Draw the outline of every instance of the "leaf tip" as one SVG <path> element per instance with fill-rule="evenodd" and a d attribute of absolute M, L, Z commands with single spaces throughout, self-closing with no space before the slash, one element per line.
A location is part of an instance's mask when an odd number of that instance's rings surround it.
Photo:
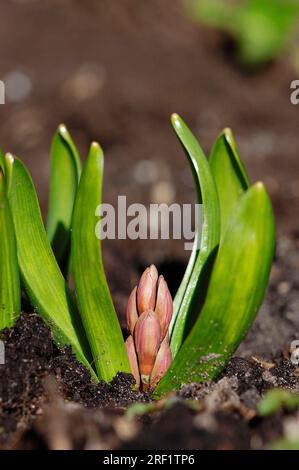
<path fill-rule="evenodd" d="M 96 167 L 101 168 L 101 171 L 103 171 L 104 161 L 104 154 L 100 144 L 95 141 L 93 141 L 90 145 L 88 156 L 88 161 L 89 161 L 91 165 L 95 165 Z"/>
<path fill-rule="evenodd" d="M 254 186 L 255 186 L 258 191 L 264 191 L 265 189 L 264 183 L 260 181 L 259 181 L 257 182 L 256 182 Z"/>
<path fill-rule="evenodd" d="M 255 204 L 260 204 L 267 208 L 268 212 L 268 216 L 269 215 L 271 214 L 271 218 L 273 222 L 274 228 L 275 231 L 275 223 L 272 204 L 270 197 L 266 188 L 263 182 L 259 181 L 258 181 L 248 190 L 248 194 L 249 193 L 251 198 L 255 198 Z"/>
<path fill-rule="evenodd" d="M 181 124 L 182 120 L 178 114 L 177 113 L 173 113 L 171 116 L 171 120 L 172 126 L 176 129 L 181 128 Z"/>
<path fill-rule="evenodd" d="M 268 198 L 268 194 L 265 186 L 263 182 L 259 181 L 252 186 L 252 191 L 258 195 L 266 195 Z"/>
<path fill-rule="evenodd" d="M 67 128 L 65 124 L 61 123 L 58 128 L 58 133 L 63 137 L 65 137 L 68 133 Z"/>
<path fill-rule="evenodd" d="M 95 150 L 102 150 L 100 144 L 98 142 L 94 141 L 92 141 L 91 144 L 91 148 Z"/>
<path fill-rule="evenodd" d="M 5 157 L 5 160 L 9 162 L 11 164 L 15 163 L 14 162 L 14 156 L 10 153 L 6 153 L 4 159 Z"/>
<path fill-rule="evenodd" d="M 231 128 L 227 127 L 223 129 L 222 134 L 231 146 L 234 141 L 234 139 L 233 134 Z"/>
<path fill-rule="evenodd" d="M 102 148 L 98 142 L 94 141 L 93 141 L 90 146 L 90 154 L 94 155 L 98 157 L 103 157 L 103 152 Z"/>

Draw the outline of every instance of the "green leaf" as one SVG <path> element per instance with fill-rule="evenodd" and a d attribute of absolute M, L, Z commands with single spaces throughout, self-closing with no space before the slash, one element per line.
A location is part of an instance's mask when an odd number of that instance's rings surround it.
<path fill-rule="evenodd" d="M 296 410 L 299 406 L 299 393 L 293 393 L 288 390 L 280 389 L 272 389 L 266 393 L 258 405 L 257 410 L 259 415 L 264 417 L 272 415 L 283 408 L 289 412 Z"/>
<path fill-rule="evenodd" d="M 70 246 L 70 232 L 72 217 L 73 207 L 81 172 L 81 167 L 80 158 L 77 150 L 69 133 L 64 125 L 60 125 L 56 132 L 51 145 L 51 175 L 47 227 L 47 233 L 57 260 L 63 272 L 67 274 Z"/>
<path fill-rule="evenodd" d="M 80 313 L 91 348 L 99 378 L 109 382 L 119 371 L 130 372 L 130 368 L 121 330 L 108 287 L 103 266 L 101 247 L 101 242 L 96 235 L 96 214 L 101 203 L 102 193 L 103 161 L 103 153 L 98 143 L 93 143 L 86 163 L 83 170 L 75 203 L 73 216 L 71 246 L 71 260 Z"/>
<path fill-rule="evenodd" d="M 233 214 L 236 204 L 241 196 L 249 187 L 249 180 L 245 169 L 238 153 L 232 133 L 230 129 L 224 129 L 224 130 L 217 139 L 213 147 L 210 159 L 210 166 L 216 185 L 219 197 L 221 220 L 221 239 L 225 232 L 227 225 Z"/>
<path fill-rule="evenodd" d="M 0 330 L 13 326 L 20 313 L 21 305 L 21 295 L 16 243 L 13 223 L 11 214 L 6 195 L 6 187 L 2 170 L 0 168 L 0 237 L 1 241 L 0 246 Z"/>
<path fill-rule="evenodd" d="M 214 265 L 208 289 L 206 300 L 198 318 L 191 332 L 173 362 L 169 370 L 158 385 L 157 390 L 158 396 L 171 390 L 179 389 L 184 383 L 195 382 L 202 382 L 216 378 L 240 343 L 250 327 L 262 302 L 268 281 L 273 257 L 275 241 L 275 232 L 274 221 L 271 203 L 267 193 L 262 183 L 257 183 L 242 196 L 226 232 Z"/>
<path fill-rule="evenodd" d="M 173 357 L 177 354 L 184 340 L 192 326 L 198 313 L 198 291 L 203 285 L 207 267 L 210 263 L 214 252 L 219 242 L 220 234 L 220 219 L 218 195 L 208 162 L 197 140 L 185 123 L 177 114 L 172 114 L 172 125 L 182 145 L 190 164 L 193 173 L 197 194 L 198 201 L 202 201 L 203 207 L 203 224 L 199 252 L 197 247 L 199 235 L 198 233 L 196 237 L 193 249 L 187 269 L 174 301 L 174 312 L 172 322 L 170 329 L 171 337 L 171 348 Z"/>
<path fill-rule="evenodd" d="M 9 204 L 11 209 L 16 236 L 19 268 L 21 273 L 22 280 L 30 300 L 41 316 L 46 320 L 52 331 L 54 338 L 59 345 L 70 345 L 77 357 L 89 370 L 94 377 L 96 377 L 87 359 L 89 351 L 80 319 L 67 286 L 58 266 L 45 231 L 35 190 L 30 174 L 21 161 L 15 158 L 13 166 L 11 188 L 9 198 Z"/>
<path fill-rule="evenodd" d="M 13 167 L 14 159 L 12 155 L 8 154 L 4 155 L 4 154 L 0 149 L 0 166 L 3 172 L 5 177 L 4 180 L 6 189 L 6 193 L 8 197 L 10 190 L 11 186 L 12 176 Z"/>

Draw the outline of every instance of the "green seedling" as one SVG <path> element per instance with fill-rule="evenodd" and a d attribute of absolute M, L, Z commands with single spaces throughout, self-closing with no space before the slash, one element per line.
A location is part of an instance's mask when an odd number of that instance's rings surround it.
<path fill-rule="evenodd" d="M 281 410 L 285 410 L 289 412 L 296 410 L 299 406 L 299 393 L 294 393 L 284 389 L 274 389 L 269 391 L 268 391 L 261 401 L 258 406 L 258 414 L 264 417 L 272 415 Z"/>
<path fill-rule="evenodd" d="M 244 0 L 240 1 L 220 0 L 186 0 L 187 14 L 192 18 L 215 28 L 228 34 L 235 41 L 238 60 L 244 65 L 250 67 L 257 67 L 272 60 L 283 53 L 287 48 L 294 37 L 299 18 L 299 5 L 297 0 Z"/>

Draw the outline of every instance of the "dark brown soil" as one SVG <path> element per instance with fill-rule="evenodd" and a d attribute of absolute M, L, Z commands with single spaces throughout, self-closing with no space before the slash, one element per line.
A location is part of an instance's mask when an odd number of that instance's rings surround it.
<path fill-rule="evenodd" d="M 0 385 L 0 443 L 5 445 L 8 440 L 17 438 L 18 434 L 22 433 L 32 419 L 42 413 L 42 407 L 50 397 L 54 397 L 54 401 L 58 400 L 59 393 L 66 400 L 76 403 L 80 403 L 89 408 L 100 407 L 126 407 L 138 401 L 147 402 L 150 397 L 131 391 L 134 380 L 132 376 L 127 374 L 118 374 L 110 384 L 102 382 L 96 385 L 83 365 L 77 362 L 69 348 L 59 349 L 53 344 L 50 332 L 42 320 L 38 315 L 23 313 L 13 329 L 3 331 L 1 338 L 5 344 L 5 365 L 0 365 L 1 380 Z M 52 382 L 48 377 L 53 376 Z"/>
<path fill-rule="evenodd" d="M 91 140 L 98 140 L 106 151 L 104 201 L 116 204 L 118 195 L 127 195 L 128 202 L 191 202 L 195 199 L 191 176 L 181 150 L 170 129 L 168 116 L 175 111 L 181 114 L 195 131 L 207 152 L 222 127 L 231 126 L 252 181 L 262 179 L 266 184 L 274 204 L 279 234 L 278 252 L 267 297 L 253 328 L 217 384 L 188 385 L 169 403 L 158 403 L 151 413 L 128 419 L 125 408 L 135 401 L 148 402 L 149 397 L 132 393 L 130 377 L 118 376 L 110 386 L 104 384 L 94 385 L 83 367 L 76 363 L 69 350 L 59 351 L 52 343 L 49 331 L 35 314 L 24 314 L 12 331 L 3 333 L 6 344 L 6 365 L 0 367 L 0 443 L 2 448 L 105 448 L 200 449 L 261 448 L 283 434 L 286 417 L 283 412 L 264 420 L 256 417 L 256 405 L 267 388 L 282 386 L 299 391 L 298 370 L 291 366 L 289 359 L 290 341 L 299 338 L 299 237 L 294 231 L 298 230 L 299 192 L 299 160 L 298 107 L 290 104 L 290 83 L 297 75 L 288 56 L 255 73 L 248 74 L 233 64 L 223 49 L 221 35 L 192 23 L 183 16 L 181 0 L 123 0 L 119 3 L 108 0 L 30 0 L 19 2 L 13 0 L 1 3 L 0 54 L 0 79 L 5 80 L 9 73 L 21 71 L 31 79 L 32 91 L 25 99 L 0 106 L 0 148 L 15 153 L 25 161 L 33 175 L 45 216 L 49 173 L 49 144 L 55 129 L 60 122 L 66 123 L 84 156 Z M 155 262 L 169 282 L 173 293 L 178 285 L 188 256 L 180 242 L 116 240 L 104 243 L 105 268 L 116 306 L 122 322 L 127 296 L 145 265 Z M 147 181 L 140 179 L 140 163 L 143 159 L 152 163 L 153 174 Z"/>

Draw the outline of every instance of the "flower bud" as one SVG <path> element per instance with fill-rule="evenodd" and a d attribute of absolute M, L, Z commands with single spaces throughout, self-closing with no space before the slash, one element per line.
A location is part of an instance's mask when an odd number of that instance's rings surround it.
<path fill-rule="evenodd" d="M 136 324 L 134 334 L 135 344 L 139 365 L 139 369 L 142 381 L 144 385 L 144 389 L 148 388 L 149 381 L 149 377 L 152 371 L 160 345 L 161 339 L 161 327 L 157 315 L 151 310 L 147 310 L 141 314 Z"/>
<path fill-rule="evenodd" d="M 125 345 L 126 345 L 126 349 L 128 356 L 131 369 L 131 371 L 135 379 L 137 388 L 141 387 L 140 386 L 140 377 L 138 364 L 137 357 L 135 349 L 133 337 L 130 335 L 127 339 Z"/>
<path fill-rule="evenodd" d="M 156 358 L 156 359 L 150 378 L 150 386 L 153 390 L 155 388 L 160 380 L 166 373 L 172 361 L 172 356 L 169 344 L 169 338 L 168 333 L 162 342 Z"/>
<path fill-rule="evenodd" d="M 140 314 L 147 310 L 154 310 L 156 301 L 156 295 L 158 275 L 157 268 L 153 265 L 146 269 L 142 275 L 138 286 L 137 293 L 137 305 L 139 314 Z"/>
<path fill-rule="evenodd" d="M 162 340 L 166 336 L 172 316 L 173 312 L 173 305 L 171 295 L 164 277 L 161 275 L 159 276 L 157 298 L 156 302 L 155 311 L 157 315 L 160 322 L 162 333 Z"/>
<path fill-rule="evenodd" d="M 146 269 L 142 275 L 138 286 L 133 289 L 128 301 L 126 313 L 127 324 L 130 335 L 126 342 L 127 350 L 132 372 L 134 376 L 138 387 L 144 391 L 156 386 L 171 364 L 172 358 L 169 343 L 169 334 L 168 332 L 173 312 L 173 305 L 171 295 L 166 282 L 163 276 L 158 276 L 156 266 L 152 265 Z"/>
<path fill-rule="evenodd" d="M 133 335 L 135 326 L 138 319 L 137 304 L 137 287 L 135 287 L 132 291 L 129 298 L 127 306 L 126 313 L 127 327 L 129 332 Z"/>

